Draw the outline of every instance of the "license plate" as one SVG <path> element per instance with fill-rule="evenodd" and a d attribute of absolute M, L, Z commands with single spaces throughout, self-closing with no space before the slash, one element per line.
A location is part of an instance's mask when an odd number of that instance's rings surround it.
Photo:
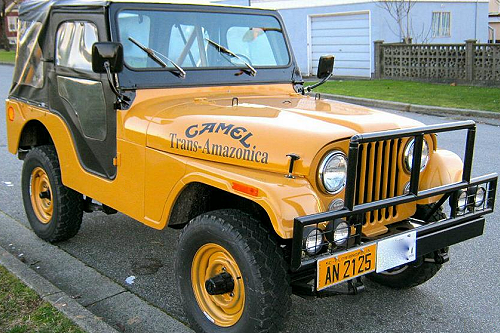
<path fill-rule="evenodd" d="M 378 242 L 376 270 L 377 273 L 414 261 L 416 258 L 416 231 L 414 230 L 408 232 L 384 239 Z"/>
<path fill-rule="evenodd" d="M 334 285 L 374 271 L 376 270 L 377 244 L 373 244 L 369 245 L 318 260 L 317 265 L 317 291 Z"/>

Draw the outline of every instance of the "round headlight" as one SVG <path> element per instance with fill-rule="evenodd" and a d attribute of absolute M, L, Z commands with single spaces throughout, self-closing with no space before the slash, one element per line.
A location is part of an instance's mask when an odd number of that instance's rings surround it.
<path fill-rule="evenodd" d="M 404 185 L 403 194 L 405 195 L 410 193 L 410 182 L 407 182 L 405 186 Z"/>
<path fill-rule="evenodd" d="M 349 227 L 347 223 L 345 222 L 340 222 L 335 229 L 333 237 L 335 244 L 339 246 L 345 243 L 347 240 L 349 236 Z"/>
<path fill-rule="evenodd" d="M 486 191 L 484 187 L 478 187 L 476 192 L 475 199 L 475 206 L 478 207 L 482 206 L 485 200 L 486 195 Z"/>
<path fill-rule="evenodd" d="M 339 192 L 344 188 L 346 180 L 347 168 L 347 160 L 345 155 L 340 151 L 333 151 L 326 155 L 321 164 L 319 170 L 319 177 L 324 188 L 327 192 L 331 194 L 335 194 Z"/>
<path fill-rule="evenodd" d="M 467 190 L 466 192 L 465 190 L 461 192 L 458 198 L 457 207 L 459 211 L 464 211 L 467 205 Z"/>
<path fill-rule="evenodd" d="M 405 149 L 404 152 L 404 160 L 407 171 L 412 171 L 413 155 L 414 149 L 415 139 L 411 139 L 407 144 Z M 423 141 L 422 147 L 421 162 L 420 171 L 424 170 L 428 162 L 429 158 L 429 147 L 425 139 Z"/>
<path fill-rule="evenodd" d="M 318 253 L 321 249 L 323 245 L 323 234 L 320 229 L 315 228 L 310 231 L 305 241 L 306 252 L 310 255 L 313 255 Z"/>

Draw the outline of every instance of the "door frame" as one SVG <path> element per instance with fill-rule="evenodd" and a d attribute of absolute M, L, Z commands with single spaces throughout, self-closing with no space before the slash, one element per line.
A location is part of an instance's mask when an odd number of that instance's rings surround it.
<path fill-rule="evenodd" d="M 116 111 L 114 107 L 115 99 L 105 75 L 91 72 L 84 72 L 84 76 L 79 75 L 82 71 L 64 67 L 58 67 L 56 64 L 56 52 L 57 45 L 56 38 L 60 25 L 66 22 L 82 21 L 92 23 L 97 27 L 98 37 L 98 41 L 105 41 L 109 40 L 109 31 L 107 27 L 107 18 L 103 13 L 103 9 L 93 9 L 77 12 L 73 9 L 57 8 L 50 13 L 50 24 L 47 28 L 47 34 L 50 34 L 51 45 L 48 46 L 49 49 L 51 62 L 47 69 L 49 80 L 45 83 L 49 85 L 49 108 L 51 112 L 59 116 L 66 124 L 72 136 L 75 150 L 78 156 L 80 166 L 88 172 L 103 178 L 112 180 L 116 177 L 117 169 L 113 162 L 113 158 L 116 157 L 117 141 L 116 133 L 117 133 Z M 53 108 L 54 98 L 60 98 L 57 92 L 58 87 L 57 78 L 59 75 L 79 79 L 88 79 L 102 82 L 103 94 L 107 106 L 106 113 L 106 124 L 107 132 L 104 140 L 90 138 L 84 135 L 83 131 L 79 128 L 79 124 L 75 124 L 70 118 L 69 113 L 64 110 L 58 110 Z"/>

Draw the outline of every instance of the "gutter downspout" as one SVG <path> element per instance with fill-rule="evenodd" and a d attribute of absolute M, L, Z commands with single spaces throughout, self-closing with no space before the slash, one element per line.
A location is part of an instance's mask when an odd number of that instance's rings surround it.
<path fill-rule="evenodd" d="M 495 43 L 496 41 L 496 29 L 489 25 L 488 26 L 489 31 L 491 31 L 492 35 L 491 34 L 491 38 L 492 39 L 488 38 L 488 42 Z"/>

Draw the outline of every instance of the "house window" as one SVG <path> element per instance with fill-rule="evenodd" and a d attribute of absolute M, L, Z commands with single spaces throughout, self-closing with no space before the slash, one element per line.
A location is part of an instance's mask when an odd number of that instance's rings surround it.
<path fill-rule="evenodd" d="M 17 17 L 13 16 L 9 16 L 7 17 L 8 21 L 8 31 L 11 32 L 16 32 L 17 30 Z"/>
<path fill-rule="evenodd" d="M 435 37 L 450 37 L 451 35 L 451 28 L 450 30 L 451 22 L 451 13 L 449 12 L 433 12 L 432 21 L 432 36 Z"/>

